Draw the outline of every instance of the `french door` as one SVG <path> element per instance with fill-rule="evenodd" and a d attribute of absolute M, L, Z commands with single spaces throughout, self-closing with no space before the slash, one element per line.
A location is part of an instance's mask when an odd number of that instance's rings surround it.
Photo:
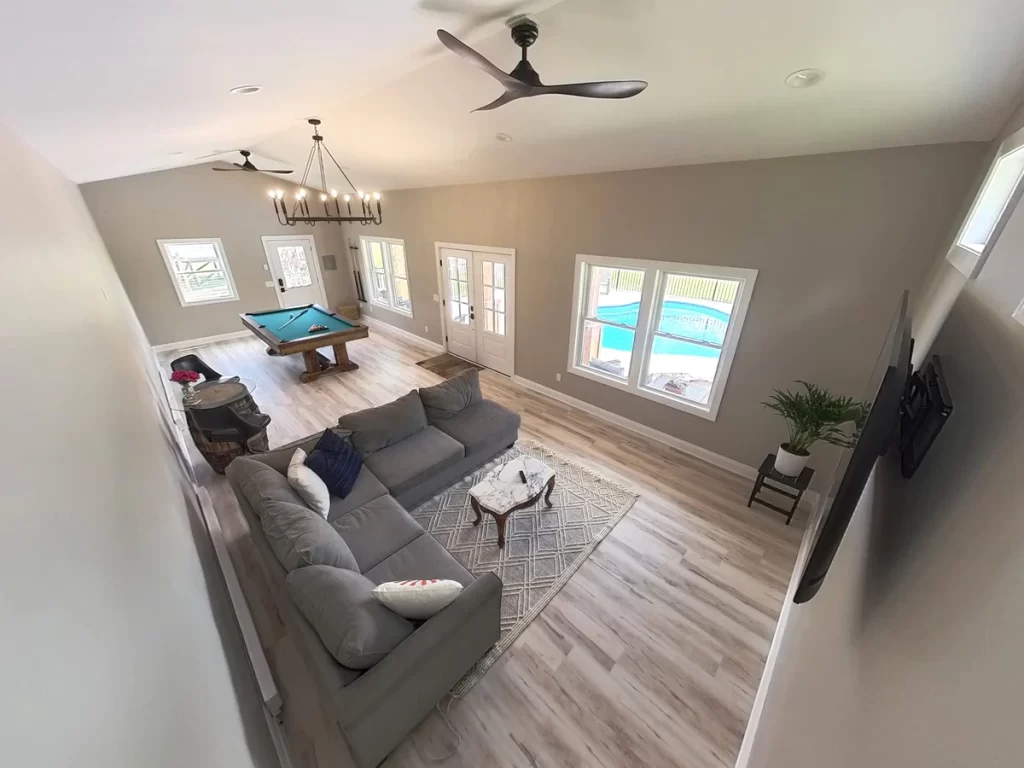
<path fill-rule="evenodd" d="M 288 237 L 284 236 L 264 236 L 262 240 L 279 305 L 283 308 L 317 303 L 326 305 L 326 297 L 316 257 L 314 242 L 311 236 Z"/>
<path fill-rule="evenodd" d="M 514 255 L 510 252 L 495 252 L 440 245 L 438 249 L 441 280 L 443 285 L 445 330 L 448 351 L 455 355 L 508 375 L 514 373 L 514 292 L 515 288 Z"/>

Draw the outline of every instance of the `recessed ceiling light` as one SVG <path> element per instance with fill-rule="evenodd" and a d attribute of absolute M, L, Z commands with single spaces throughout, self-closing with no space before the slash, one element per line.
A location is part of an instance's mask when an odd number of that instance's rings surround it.
<path fill-rule="evenodd" d="M 505 143 L 509 143 L 513 140 L 511 136 L 505 133 L 496 133 L 495 138 L 500 142 Z"/>
<path fill-rule="evenodd" d="M 785 84 L 791 88 L 800 89 L 811 87 L 819 83 L 824 79 L 825 75 L 823 71 L 812 68 L 804 68 L 796 71 L 788 75 L 785 80 Z"/>
<path fill-rule="evenodd" d="M 261 90 L 261 86 L 255 85 L 244 85 L 238 86 L 229 89 L 229 94 L 240 95 L 245 95 L 257 93 Z"/>

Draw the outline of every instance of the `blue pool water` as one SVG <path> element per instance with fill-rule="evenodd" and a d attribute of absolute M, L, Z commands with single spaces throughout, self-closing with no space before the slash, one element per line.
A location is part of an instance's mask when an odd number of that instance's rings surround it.
<path fill-rule="evenodd" d="M 667 333 L 713 344 L 722 344 L 729 321 L 729 314 L 707 306 L 683 302 L 665 302 L 658 330 Z M 657 354 L 683 355 L 716 358 L 720 355 L 720 350 L 677 340 L 658 337 L 655 341 L 653 352 Z M 598 307 L 597 318 L 624 324 L 636 325 L 639 312 L 639 301 L 624 305 Z M 632 350 L 634 332 L 619 328 L 605 327 L 602 332 L 601 347 L 625 351 Z"/>

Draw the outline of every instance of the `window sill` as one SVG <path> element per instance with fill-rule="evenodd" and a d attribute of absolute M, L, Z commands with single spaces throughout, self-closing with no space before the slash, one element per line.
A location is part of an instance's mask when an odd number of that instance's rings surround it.
<path fill-rule="evenodd" d="M 180 300 L 181 306 L 186 307 L 191 307 L 200 306 L 223 303 L 235 302 L 241 300 L 237 295 L 232 297 L 229 297 L 199 301 L 190 301 Z"/>
<path fill-rule="evenodd" d="M 973 279 L 976 275 L 982 255 L 959 245 L 954 245 L 947 254 L 947 261 L 962 274 L 969 279 Z"/>
<path fill-rule="evenodd" d="M 410 318 L 414 317 L 413 311 L 409 310 L 409 311 L 392 307 L 391 305 L 382 303 L 371 300 L 363 303 L 372 310 L 379 309 L 406 317 Z"/>
<path fill-rule="evenodd" d="M 660 392 L 645 388 L 634 388 L 627 382 L 581 366 L 574 366 L 568 370 L 568 373 L 597 382 L 629 394 L 643 398 L 710 421 L 716 421 L 718 408 L 705 407 L 695 403 L 690 403 Z"/>

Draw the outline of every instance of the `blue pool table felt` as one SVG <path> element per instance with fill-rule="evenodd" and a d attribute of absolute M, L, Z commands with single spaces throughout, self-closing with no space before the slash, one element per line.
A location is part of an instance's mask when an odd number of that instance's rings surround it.
<path fill-rule="evenodd" d="M 288 321 L 304 308 L 283 309 L 254 313 L 250 313 L 249 317 L 285 343 L 310 336 L 323 335 L 353 329 L 359 327 L 315 307 L 310 307 L 302 315 L 286 326 Z M 311 333 L 308 330 L 313 325 L 325 325 L 328 330 Z"/>

